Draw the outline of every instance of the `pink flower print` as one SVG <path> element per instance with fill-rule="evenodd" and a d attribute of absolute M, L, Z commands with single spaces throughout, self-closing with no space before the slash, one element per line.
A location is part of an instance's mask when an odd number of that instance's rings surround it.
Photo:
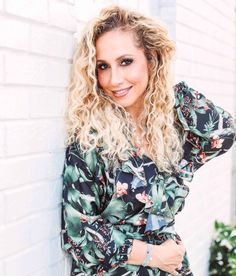
<path fill-rule="evenodd" d="M 211 148 L 213 148 L 220 149 L 222 146 L 222 144 L 224 140 L 223 139 L 219 139 L 219 136 L 215 135 L 217 136 L 213 136 L 213 139 L 211 141 Z"/>
<path fill-rule="evenodd" d="M 89 220 L 90 219 L 86 216 L 81 214 L 79 217 L 81 222 L 84 223 L 88 222 Z"/>
<path fill-rule="evenodd" d="M 150 196 L 145 193 L 145 191 L 142 192 L 144 193 L 139 193 L 136 195 L 136 199 L 141 202 L 144 203 L 146 203 L 150 201 Z"/>
<path fill-rule="evenodd" d="M 146 225 L 147 221 L 147 219 L 145 218 L 139 217 L 138 220 L 133 224 L 138 226 L 142 225 Z"/>
<path fill-rule="evenodd" d="M 122 183 L 118 181 L 116 187 L 116 191 L 117 197 L 119 197 L 123 195 L 127 195 L 128 184 L 126 183 Z"/>
<path fill-rule="evenodd" d="M 200 152 L 199 157 L 200 157 L 202 162 L 205 162 L 206 156 L 205 152 L 201 151 L 203 152 Z"/>
<path fill-rule="evenodd" d="M 206 105 L 204 107 L 205 112 L 206 111 L 210 108 Z"/>

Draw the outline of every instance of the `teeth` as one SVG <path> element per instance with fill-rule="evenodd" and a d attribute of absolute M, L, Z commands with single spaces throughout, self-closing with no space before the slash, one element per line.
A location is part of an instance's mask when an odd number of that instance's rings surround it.
<path fill-rule="evenodd" d="M 123 89 L 125 90 L 122 90 L 114 92 L 116 94 L 121 94 L 129 90 L 127 89 Z"/>
<path fill-rule="evenodd" d="M 131 88 L 129 87 L 121 90 L 115 91 L 112 92 L 115 94 L 119 94 L 117 95 L 122 94 L 126 92 Z"/>

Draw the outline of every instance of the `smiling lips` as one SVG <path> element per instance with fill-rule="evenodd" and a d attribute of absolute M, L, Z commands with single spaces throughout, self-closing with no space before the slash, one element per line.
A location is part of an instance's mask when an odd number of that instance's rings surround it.
<path fill-rule="evenodd" d="M 132 87 L 131 85 L 130 87 L 122 89 L 116 90 L 112 90 L 112 92 L 114 96 L 120 98 L 118 97 L 123 97 L 127 95 L 129 92 L 129 91 Z"/>

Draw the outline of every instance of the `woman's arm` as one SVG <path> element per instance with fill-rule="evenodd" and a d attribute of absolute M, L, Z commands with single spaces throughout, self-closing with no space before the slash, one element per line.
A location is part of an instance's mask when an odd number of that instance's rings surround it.
<path fill-rule="evenodd" d="M 63 201 L 62 224 L 63 247 L 73 258 L 80 265 L 84 266 L 84 269 L 89 266 L 95 266 L 102 270 L 106 271 L 113 267 L 125 262 L 134 265 L 143 265 L 146 259 L 147 243 L 137 240 L 128 239 L 124 233 L 120 231 L 112 224 L 104 221 L 100 215 L 102 211 L 102 201 L 104 190 L 104 185 L 106 185 L 99 172 L 100 167 L 96 165 L 97 162 L 95 153 L 86 154 L 82 154 L 77 146 L 72 146 L 67 148 L 65 165 L 63 173 Z M 167 241 L 160 245 L 151 245 L 152 249 L 152 258 L 146 265 L 153 267 L 162 269 L 164 271 L 177 275 L 175 270 L 182 261 L 185 251 L 184 246 L 173 241 Z"/>
<path fill-rule="evenodd" d="M 101 199 L 104 198 L 105 182 L 102 177 L 101 169 L 96 159 L 96 154 L 94 152 L 83 154 L 77 145 L 67 147 L 65 164 L 63 174 L 63 196 L 62 219 L 62 229 L 63 247 L 73 258 L 78 264 L 85 268 L 95 266 L 102 270 L 106 271 L 110 268 L 126 261 L 132 246 L 132 240 L 127 238 L 125 234 L 117 229 L 114 225 L 104 220 L 101 215 L 103 208 L 103 203 Z"/>
<path fill-rule="evenodd" d="M 178 118 L 178 121 L 187 136 L 184 145 L 184 155 L 183 159 L 180 163 L 180 176 L 191 182 L 194 172 L 208 161 L 228 151 L 235 141 L 236 131 L 232 116 L 226 111 L 221 108 L 216 106 L 202 94 L 189 87 L 183 82 L 181 82 L 174 87 L 176 95 L 176 101 L 175 106 Z"/>
<path fill-rule="evenodd" d="M 147 265 L 151 267 L 155 267 L 160 269 L 171 274 L 172 275 L 177 276 L 178 274 L 176 270 L 181 265 L 185 252 L 185 246 L 181 243 L 177 243 L 172 240 L 168 240 L 160 245 L 148 245 L 147 243 L 137 240 L 133 240 L 133 246 L 127 262 L 129 264 L 138 265 L 142 265 L 148 260 Z M 146 260 L 148 249 L 150 252 L 150 256 Z"/>

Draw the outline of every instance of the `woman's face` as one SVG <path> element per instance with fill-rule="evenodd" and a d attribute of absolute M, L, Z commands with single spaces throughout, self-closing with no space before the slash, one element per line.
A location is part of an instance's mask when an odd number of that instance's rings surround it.
<path fill-rule="evenodd" d="M 145 55 L 143 49 L 137 47 L 132 33 L 117 29 L 108 32 L 99 37 L 96 43 L 97 74 L 99 84 L 105 93 L 120 105 L 124 107 L 130 114 L 136 117 L 139 114 L 143 107 L 144 94 L 148 84 L 148 79 L 149 75 L 148 70 L 148 63 Z"/>

